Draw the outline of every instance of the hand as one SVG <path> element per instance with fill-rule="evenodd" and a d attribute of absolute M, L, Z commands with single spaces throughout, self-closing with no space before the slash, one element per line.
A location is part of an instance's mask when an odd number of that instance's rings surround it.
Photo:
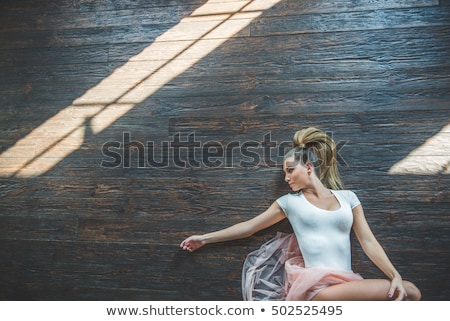
<path fill-rule="evenodd" d="M 396 276 L 391 282 L 391 286 L 389 291 L 388 294 L 389 299 L 400 301 L 405 299 L 407 295 L 407 293 L 403 285 L 403 282 L 401 277 L 400 276 Z"/>
<path fill-rule="evenodd" d="M 205 245 L 206 243 L 202 240 L 202 236 L 198 235 L 194 235 L 189 237 L 183 241 L 181 242 L 180 247 L 184 250 L 188 250 L 186 251 L 192 252 Z"/>

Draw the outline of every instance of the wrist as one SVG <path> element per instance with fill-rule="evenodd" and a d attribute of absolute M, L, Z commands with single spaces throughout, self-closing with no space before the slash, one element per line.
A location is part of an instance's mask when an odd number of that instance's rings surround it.
<path fill-rule="evenodd" d="M 211 237 L 209 234 L 210 233 L 206 234 L 200 235 L 199 239 L 201 243 L 202 241 L 203 245 L 205 245 L 211 242 L 208 241 L 212 238 Z"/>
<path fill-rule="evenodd" d="M 391 276 L 391 278 L 390 276 L 391 281 L 395 279 L 398 279 L 402 280 L 402 278 L 400 274 L 396 271 L 394 271 Z"/>

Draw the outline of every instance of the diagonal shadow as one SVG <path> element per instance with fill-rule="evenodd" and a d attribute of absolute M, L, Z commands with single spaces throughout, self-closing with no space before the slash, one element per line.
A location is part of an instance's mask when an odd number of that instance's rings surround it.
<path fill-rule="evenodd" d="M 126 115 L 128 119 L 124 120 L 122 118 L 123 124 L 128 125 L 133 121 L 132 117 L 142 117 L 142 111 L 137 111 L 136 105 L 143 108 L 147 106 L 152 109 L 151 104 L 159 99 L 163 100 L 167 95 L 171 93 L 170 86 L 165 85 L 166 92 L 160 95 L 156 94 L 155 89 L 160 92 L 162 91 L 157 89 L 160 83 L 152 84 L 153 78 L 157 73 L 161 77 L 160 80 L 165 79 L 164 77 L 171 77 L 164 74 L 167 71 L 172 71 L 177 65 L 170 65 L 174 62 L 172 60 L 163 65 L 154 66 L 150 75 L 148 69 L 139 70 L 136 66 L 139 66 L 139 62 L 145 61 L 149 61 L 148 56 L 156 53 L 150 49 L 145 53 L 145 49 L 141 52 L 142 56 L 137 55 L 130 59 L 130 65 L 129 63 L 125 69 L 125 65 L 118 68 L 115 72 L 116 79 L 121 79 L 134 72 L 139 73 L 140 76 L 132 79 L 128 78 L 124 83 L 123 87 L 119 86 L 117 87 L 124 89 L 121 93 L 112 98 L 111 97 L 108 91 L 116 87 L 116 83 L 112 82 L 112 83 L 105 82 L 91 88 L 94 90 L 84 93 L 87 94 L 79 97 L 85 99 L 76 100 L 65 113 L 62 113 L 48 123 L 50 125 L 55 124 L 57 128 L 61 128 L 61 123 L 58 123 L 58 120 L 67 122 L 66 124 L 70 125 L 67 132 L 62 136 L 53 144 L 48 146 L 46 150 L 41 151 L 40 155 L 34 154 L 33 157 L 29 161 L 25 163 L 25 166 L 12 174 L 12 176 L 23 177 L 35 176 L 42 175 L 52 169 L 52 174 L 55 173 L 55 177 L 59 174 L 64 177 L 64 184 L 70 179 L 70 175 L 66 178 L 64 174 L 65 174 L 67 170 L 64 166 L 60 166 L 60 172 L 57 168 L 53 173 L 53 171 L 58 165 L 62 165 L 63 161 L 68 159 L 66 155 L 77 150 L 79 153 L 75 156 L 81 156 L 80 159 L 86 156 L 86 152 L 79 147 L 83 142 L 86 143 L 91 137 L 97 140 L 100 139 L 101 134 L 104 135 L 108 135 L 107 128 L 114 132 L 114 129 L 111 125 L 115 122 L 120 124 L 120 118 Z M 198 52 L 192 56 L 188 55 L 198 46 L 201 47 L 201 44 L 209 41 L 214 42 L 214 39 L 190 39 L 195 42 L 189 49 L 179 51 L 180 54 L 176 60 L 181 60 L 180 64 L 184 63 L 190 60 L 191 62 L 198 61 L 201 59 Z M 151 199 L 151 204 L 146 203 L 142 205 L 143 209 L 146 206 L 156 213 L 155 216 L 159 215 L 158 209 L 155 209 L 155 205 L 161 203 L 160 194 L 156 193 L 150 197 Z M 88 202 L 96 203 L 95 208 L 93 204 L 89 212 L 94 216 L 95 216 L 104 209 L 98 204 L 103 204 L 96 199 L 88 200 Z M 38 169 L 39 159 L 51 159 L 52 155 L 55 160 L 52 164 L 53 167 Z M 128 211 L 133 213 L 139 220 L 140 211 L 134 211 L 136 204 L 126 204 Z M 112 199 L 120 193 L 114 194 L 113 191 L 107 190 L 112 186 L 105 186 L 103 192 L 100 186 L 98 193 L 104 192 L 105 193 L 111 192 L 113 196 L 109 197 Z M 47 135 L 51 135 L 55 134 L 59 135 L 62 133 L 55 133 L 51 131 L 51 125 L 48 130 L 39 134 L 37 138 Z M 209 15 L 198 10 L 195 17 L 201 20 L 209 16 Z M 409 153 L 411 146 L 397 153 L 401 155 L 405 155 Z M 189 87 L 186 87 L 179 95 L 181 96 L 189 94 Z M 204 32 L 206 36 L 219 31 L 217 28 L 209 30 L 210 33 Z M 77 226 L 81 231 L 83 228 L 82 224 L 88 225 L 90 221 L 86 221 L 81 220 L 81 227 Z M 132 193 L 121 193 L 120 198 L 124 199 Z M 112 217 L 108 217 L 108 219 L 101 221 L 101 225 L 108 225 L 106 221 L 110 221 Z M 96 177 L 89 183 L 94 182 L 101 181 L 103 178 Z M 176 206 L 181 208 L 186 203 L 180 203 L 178 199 Z M 221 6 L 216 14 L 224 14 L 223 9 Z M 439 127 L 442 125 L 443 121 L 433 124 L 433 131 L 435 126 L 439 125 Z M 191 194 L 186 193 L 181 196 L 182 197 L 190 198 Z M 80 234 L 79 239 L 84 240 L 91 240 L 84 235 L 84 239 Z M 289 130 L 295 127 L 293 125 L 285 134 L 290 136 L 291 130 Z M 271 126 L 273 127 L 278 125 L 275 118 Z M 135 80 L 134 84 L 132 85 L 132 89 L 128 87 L 132 82 L 128 80 Z M 224 20 L 223 27 L 232 20 Z M 114 240 L 114 235 L 110 235 L 108 240 Z M 205 224 L 205 221 L 197 219 L 200 224 Z M 165 205 L 164 211 L 168 211 L 169 205 Z M 194 289 L 184 289 L 185 292 L 190 291 L 194 292 Z M 225 50 L 219 53 L 219 55 L 223 55 L 227 51 Z M 376 122 L 372 121 L 367 127 L 371 126 Z M 114 181 L 114 178 L 109 180 L 105 180 L 106 182 L 110 182 Z M 177 186 L 178 190 L 175 192 L 180 192 L 182 188 Z M 167 216 L 161 215 L 165 221 L 167 220 Z M 67 184 L 62 187 L 70 190 Z M 65 207 L 66 209 L 68 201 L 64 200 Z M 290 124 L 294 124 L 295 120 L 290 120 Z M 188 220 L 184 220 L 184 224 L 189 224 Z M 203 275 L 198 275 L 196 279 L 200 279 Z M 126 187 L 136 187 L 137 185 L 129 184 L 132 185 Z M 193 266 L 190 270 L 198 271 Z M 184 209 L 175 213 L 183 213 Z M 212 118 L 209 114 L 205 119 Z M 83 187 L 81 189 L 85 188 L 89 189 L 91 186 Z M 172 198 L 167 203 L 175 201 Z M 140 232 L 146 236 L 148 235 L 137 229 Z M 213 75 L 215 71 L 210 71 L 211 75 Z M 35 139 L 32 143 L 39 143 Z M 355 155 L 358 159 L 362 155 Z M 148 100 L 144 106 L 143 101 Z M 164 43 L 170 43 L 169 39 Z M 211 57 L 211 59 L 217 59 L 217 57 Z M 155 94 L 147 94 L 150 92 L 154 92 Z M 145 130 L 147 130 L 147 126 L 143 126 Z M 88 173 L 84 175 L 92 175 L 92 173 Z M 237 188 L 239 186 L 234 185 L 233 188 Z M 35 214 L 35 210 L 29 212 Z M 198 274 L 203 273 L 199 269 Z M 184 296 L 187 297 L 195 297 L 195 295 L 191 296 Z M 235 50 L 237 46 L 230 49 Z M 125 229 L 129 227 L 128 226 L 121 228 Z M 158 54 L 164 55 L 166 52 Z M 219 200 L 217 204 L 222 204 Z M 143 265 L 147 266 L 147 261 Z M 447 119 L 443 122 L 448 123 Z M 135 240 L 139 238 L 137 237 L 132 239 Z M 68 196 L 69 193 L 63 193 Z M 160 242 L 159 239 L 154 242 Z M 136 63 L 134 66 L 131 62 Z M 205 6 L 203 10 L 207 10 Z M 123 76 L 119 76 L 120 72 Z M 427 142 L 423 142 L 425 146 Z M 11 154 L 11 158 L 15 156 Z M 223 173 L 219 173 L 219 175 L 223 175 Z M 24 182 L 28 180 L 20 180 Z M 156 222 L 155 226 L 159 226 Z M 147 238 L 144 242 L 148 242 Z M 186 59 L 179 59 L 184 57 Z M 428 136 L 424 134 L 423 137 Z M 148 219 L 146 217 L 143 221 Z M 321 37 L 327 37 L 325 35 Z M 19 155 L 19 149 L 17 151 Z M 78 185 L 76 188 L 80 188 Z M 191 185 L 189 188 L 193 188 Z M 113 216 L 114 219 L 117 216 Z M 128 238 L 126 241 L 130 241 Z M 168 273 L 166 270 L 164 273 Z M 286 117 L 282 119 L 287 119 Z M 64 236 L 68 238 L 69 236 Z"/>
<path fill-rule="evenodd" d="M 141 102 L 153 94 L 172 79 L 184 72 L 201 59 L 251 23 L 256 18 L 281 0 L 253 0 L 249 1 L 230 2 L 224 9 L 223 4 L 211 1 L 198 8 L 188 17 L 156 39 L 150 46 L 134 57 L 130 58 L 128 62 L 83 95 L 74 101 L 72 105 L 65 108 L 0 155 L 0 162 L 5 164 L 1 175 L 5 177 L 33 177 L 41 175 L 49 170 L 69 154 L 80 147 L 84 140 L 84 128 L 87 118 L 91 119 L 91 124 L 96 124 L 98 119 L 109 120 L 94 128 L 94 134 L 98 134 Z M 146 57 L 154 55 L 164 49 L 166 58 L 149 67 Z M 60 127 L 63 121 L 63 132 L 52 132 L 51 138 L 41 139 L 53 128 Z M 123 79 L 122 74 L 130 69 L 134 71 L 133 77 Z M 46 158 L 45 162 L 39 161 Z M 111 88 L 116 89 L 112 93 Z"/>

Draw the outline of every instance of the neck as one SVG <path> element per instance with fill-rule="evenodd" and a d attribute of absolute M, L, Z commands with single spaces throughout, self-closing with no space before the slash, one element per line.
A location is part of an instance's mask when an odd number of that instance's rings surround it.
<path fill-rule="evenodd" d="M 301 192 L 309 194 L 313 194 L 317 196 L 329 193 L 329 189 L 325 187 L 321 181 L 315 176 L 311 178 L 311 183 L 307 186 L 302 189 Z"/>

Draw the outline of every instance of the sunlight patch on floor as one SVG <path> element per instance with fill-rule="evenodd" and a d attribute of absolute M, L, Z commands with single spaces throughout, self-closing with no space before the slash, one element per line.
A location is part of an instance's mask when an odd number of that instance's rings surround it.
<path fill-rule="evenodd" d="M 450 166 L 450 124 L 442 129 L 439 133 L 430 138 L 422 145 L 414 150 L 407 156 L 390 168 L 389 173 L 392 174 L 417 174 L 421 175 L 428 174 L 437 174 L 439 173 L 450 174 L 449 164 Z"/>
<path fill-rule="evenodd" d="M 157 38 L 153 43 L 122 66 L 116 69 L 107 77 L 73 101 L 72 105 L 65 108 L 45 122 L 0 155 L 0 177 L 34 177 L 44 174 L 83 145 L 87 129 L 94 135 L 100 133 L 139 104 L 233 37 L 247 27 L 252 21 L 282 0 L 254 0 L 242 1 L 210 0 L 193 12 L 190 16 L 183 19 L 175 26 Z"/>

